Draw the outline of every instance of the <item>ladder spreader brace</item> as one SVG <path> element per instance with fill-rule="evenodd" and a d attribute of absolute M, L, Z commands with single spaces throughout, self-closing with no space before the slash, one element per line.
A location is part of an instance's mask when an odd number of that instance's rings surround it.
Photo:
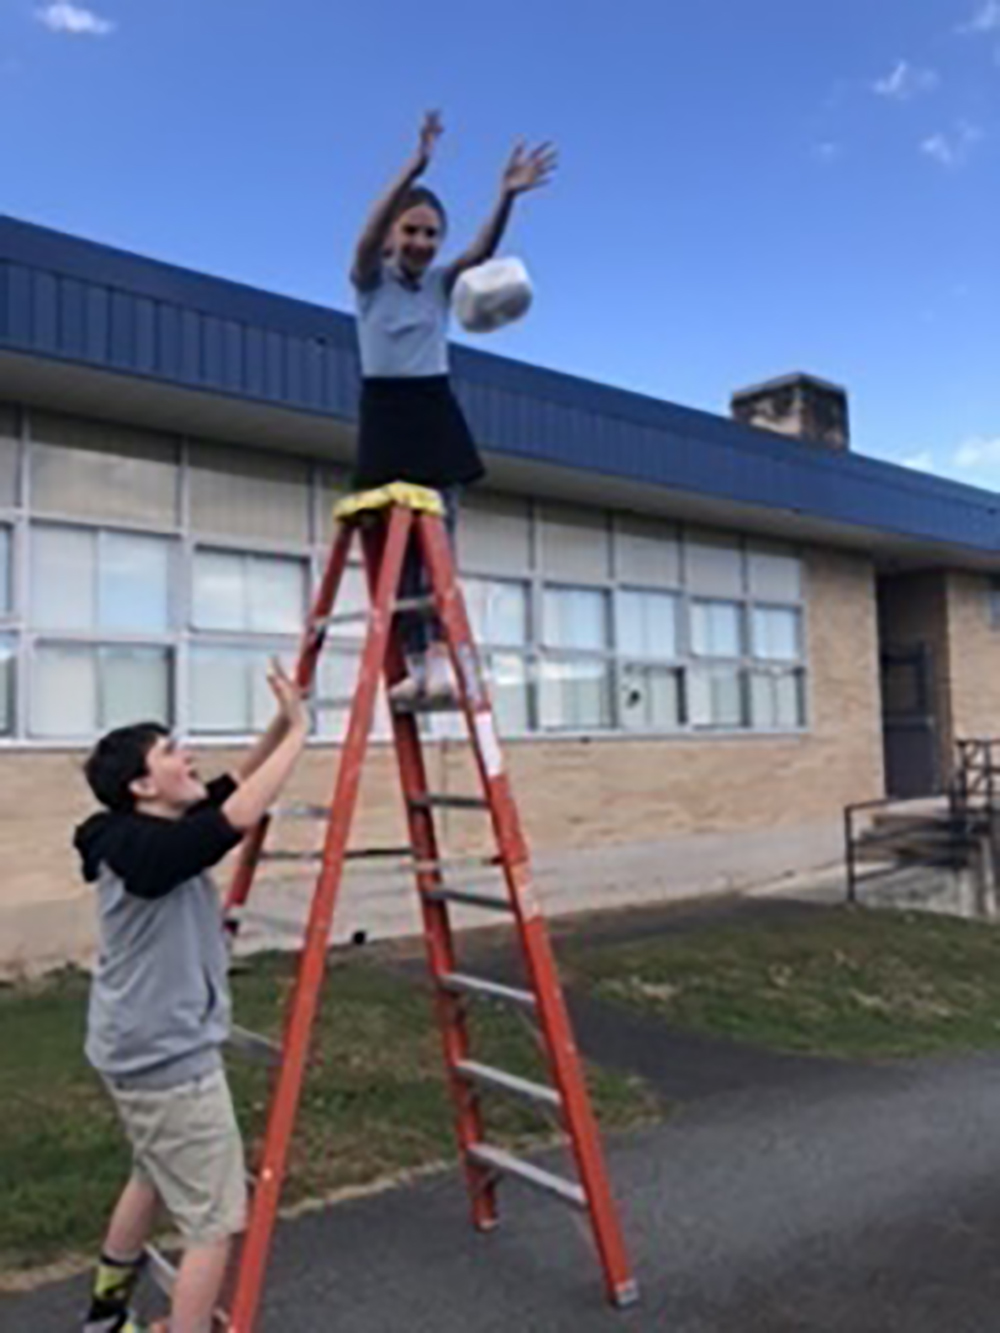
<path fill-rule="evenodd" d="M 328 630 L 345 619 L 333 611 L 354 539 L 360 537 L 371 601 L 359 671 L 330 805 L 294 807 L 293 814 L 325 820 L 325 835 L 299 963 L 280 1044 L 236 1028 L 233 1049 L 275 1065 L 273 1090 L 227 1322 L 231 1333 L 252 1333 L 258 1312 L 319 999 L 337 896 L 347 861 L 382 854 L 410 858 L 415 876 L 458 1139 L 475 1227 L 487 1232 L 497 1224 L 497 1183 L 508 1176 L 587 1213 L 601 1264 L 607 1297 L 618 1308 L 638 1300 L 605 1167 L 599 1135 L 547 933 L 533 887 L 529 859 L 445 527 L 442 502 L 435 491 L 398 483 L 348 498 L 336 508 L 337 530 L 300 644 L 295 678 L 306 692 L 311 688 Z M 392 730 L 410 838 L 407 848 L 348 849 L 380 683 L 390 687 L 404 677 L 405 667 L 397 617 L 402 612 L 438 616 L 458 687 L 454 708 L 464 715 L 483 796 L 459 798 L 429 791 L 419 728 L 420 712 L 440 710 L 418 704 L 392 710 Z M 508 1003 L 536 1020 L 551 1080 L 546 1086 L 473 1060 L 464 1006 L 480 997 Z M 495 1092 L 524 1099 L 557 1116 L 566 1131 L 577 1179 L 561 1177 L 486 1141 L 480 1098 Z M 449 910 L 452 904 L 510 916 L 524 960 L 529 987 L 522 989 L 465 973 L 458 964 Z M 459 807 L 488 813 L 497 849 L 495 856 L 458 858 L 459 864 L 495 867 L 502 872 L 505 895 L 449 887 L 437 836 L 434 810 Z M 245 838 L 226 904 L 226 926 L 234 936 L 254 915 L 247 905 L 257 867 L 264 858 L 270 820 L 265 819 Z M 396 595 L 409 541 L 416 541 L 429 575 L 431 597 L 403 600 Z M 170 1269 L 159 1255 L 153 1271 Z"/>

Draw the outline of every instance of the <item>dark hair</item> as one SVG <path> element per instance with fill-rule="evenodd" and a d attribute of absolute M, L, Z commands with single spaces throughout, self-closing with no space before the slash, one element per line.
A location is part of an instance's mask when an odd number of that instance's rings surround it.
<path fill-rule="evenodd" d="M 448 221 L 446 209 L 438 196 L 429 188 L 422 186 L 412 186 L 404 195 L 393 212 L 391 220 L 393 224 L 405 213 L 414 208 L 421 206 L 427 206 L 434 210 L 440 217 L 442 235 L 447 231 Z"/>
<path fill-rule="evenodd" d="M 130 788 L 131 783 L 146 775 L 148 754 L 158 739 L 169 735 L 169 730 L 158 722 L 145 722 L 114 729 L 98 741 L 85 763 L 84 773 L 94 795 L 101 804 L 114 811 L 128 811 L 134 807 L 134 798 Z"/>

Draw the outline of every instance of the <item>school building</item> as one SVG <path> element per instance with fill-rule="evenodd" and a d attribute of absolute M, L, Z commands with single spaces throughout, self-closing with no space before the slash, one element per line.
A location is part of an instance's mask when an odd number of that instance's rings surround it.
<path fill-rule="evenodd" d="M 546 904 L 551 912 L 634 903 L 740 886 L 835 862 L 842 853 L 842 807 L 867 798 L 937 791 L 949 775 L 955 740 L 1000 732 L 1000 530 L 998 496 L 867 458 L 851 449 L 845 392 L 819 379 L 794 374 L 734 395 L 728 419 L 463 348 L 454 349 L 455 382 L 489 466 L 489 482 L 468 498 L 459 538 L 459 558 Z M 262 669 L 270 653 L 293 654 L 310 587 L 326 555 L 332 503 L 345 492 L 353 439 L 358 368 L 350 316 L 0 217 L 0 968 L 84 959 L 91 944 L 91 904 L 70 848 L 71 825 L 91 809 L 79 762 L 99 731 L 137 717 L 160 717 L 199 744 L 208 770 L 265 724 L 271 710 Z M 349 885 L 334 938 L 415 929 L 413 887 L 404 880 L 367 879 Z M 393 753 L 378 744 L 366 780 L 359 842 L 399 840 L 402 824 Z M 329 794 L 343 715 L 322 713 L 294 793 L 316 802 Z M 467 757 L 453 730 L 435 721 L 430 759 L 436 789 L 462 791 Z M 325 658 L 320 693 L 343 694 L 357 653 L 343 642 Z M 445 834 L 455 847 L 475 837 L 455 815 Z"/>

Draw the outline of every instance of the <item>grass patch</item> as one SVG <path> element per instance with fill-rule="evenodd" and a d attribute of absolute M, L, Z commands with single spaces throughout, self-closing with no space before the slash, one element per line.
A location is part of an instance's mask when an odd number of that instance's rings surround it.
<path fill-rule="evenodd" d="M 570 948 L 571 966 L 577 978 L 601 997 L 663 1018 L 674 1026 L 720 1035 L 776 1049 L 846 1058 L 893 1058 L 1000 1048 L 1000 928 L 935 915 L 842 909 L 817 910 L 786 918 L 699 928 L 624 945 Z"/>
<path fill-rule="evenodd" d="M 0 989 L 3 1059 L 0 1065 L 0 1271 L 51 1262 L 68 1254 L 91 1251 L 100 1241 L 110 1209 L 127 1173 L 129 1156 L 111 1106 L 83 1057 L 87 978 L 70 971 L 37 984 Z M 370 959 L 332 965 L 292 1155 L 285 1200 L 292 1203 L 455 1157 L 451 1105 L 443 1082 L 441 1047 L 426 988 Z M 293 974 L 288 957 L 257 958 L 249 971 L 234 978 L 235 1008 L 241 1025 L 276 1035 Z M 534 1043 L 514 1014 L 476 1005 L 473 1038 L 477 1058 L 535 1078 L 544 1077 Z M 621 1129 L 659 1117 L 663 1108 L 655 1096 L 636 1080 L 593 1068 L 590 1073 L 597 1112 L 606 1128 Z M 550 1130 L 529 1108 L 502 1098 L 487 1098 L 489 1131 L 500 1143 L 521 1145 L 545 1140 Z M 269 1088 L 268 1071 L 233 1059 L 230 1065 L 234 1094 L 249 1144 L 263 1127 Z"/>

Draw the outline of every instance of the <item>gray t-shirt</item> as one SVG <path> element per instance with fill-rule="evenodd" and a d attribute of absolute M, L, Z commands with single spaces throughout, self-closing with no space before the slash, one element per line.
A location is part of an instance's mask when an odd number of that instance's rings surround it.
<path fill-rule="evenodd" d="M 447 334 L 451 300 L 444 267 L 431 268 L 416 285 L 403 277 L 394 265 L 384 263 L 375 282 L 356 292 L 358 333 L 362 373 L 365 378 L 445 376 L 449 370 Z"/>

